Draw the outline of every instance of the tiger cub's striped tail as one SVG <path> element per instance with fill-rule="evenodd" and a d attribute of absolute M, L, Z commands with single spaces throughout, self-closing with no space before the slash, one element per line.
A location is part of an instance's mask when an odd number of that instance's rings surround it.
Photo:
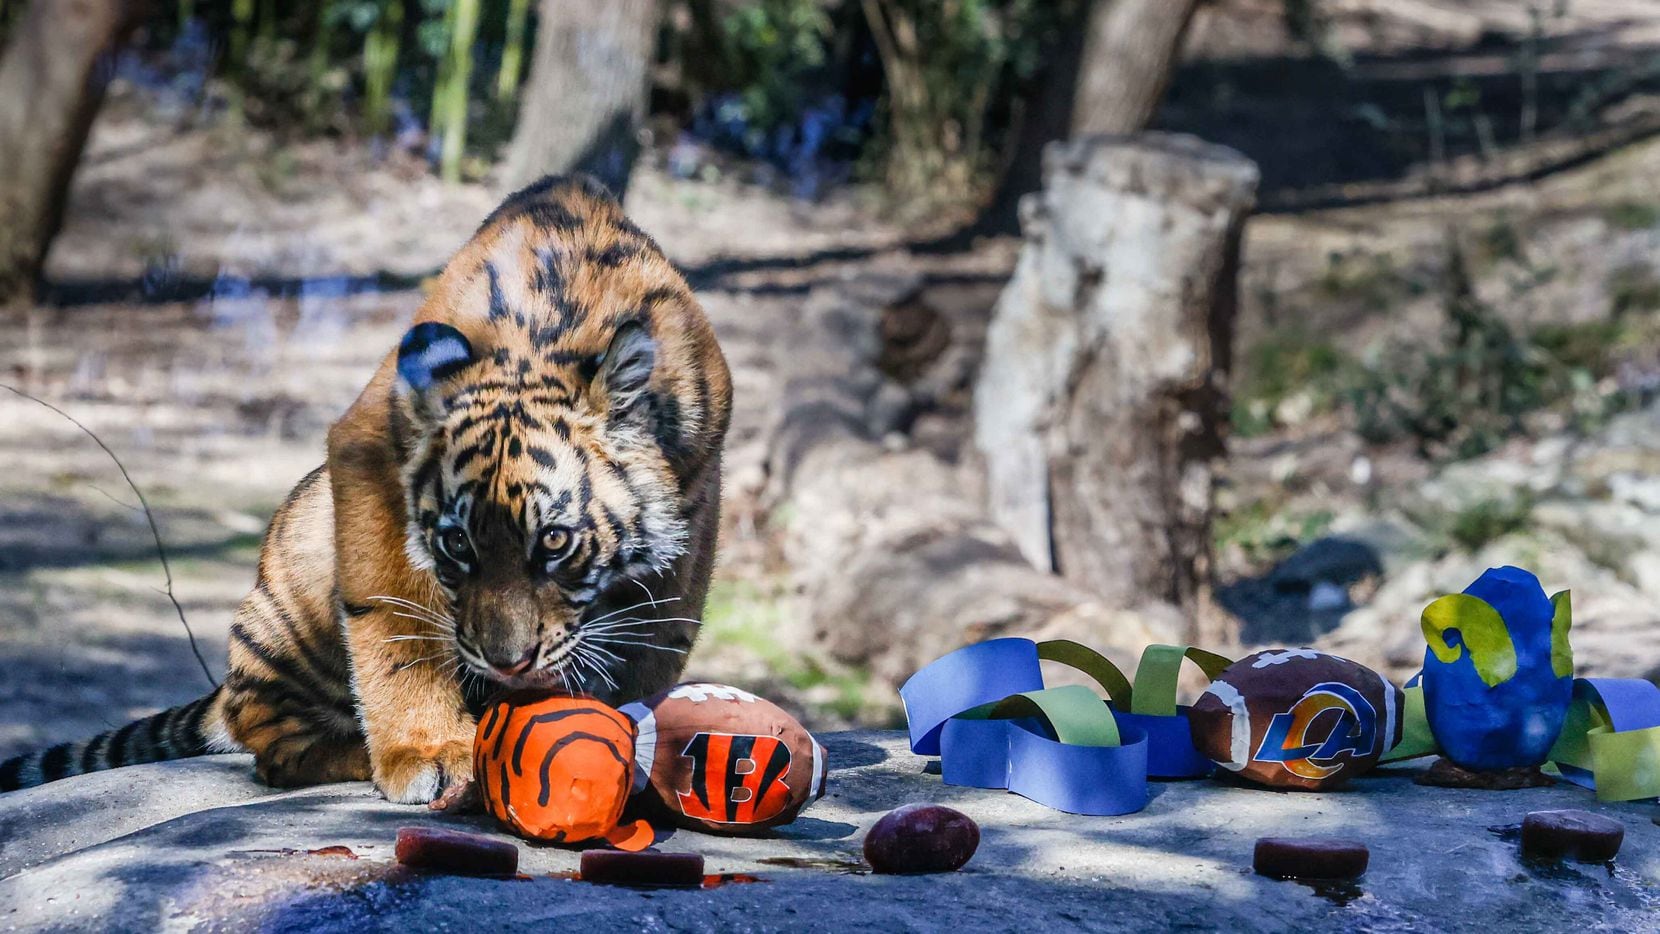
<path fill-rule="evenodd" d="M 199 756 L 216 752 L 238 751 L 238 746 L 227 735 L 223 710 L 223 687 L 203 697 L 83 741 L 64 743 L 0 762 L 0 793 L 35 786 L 80 774 L 123 766 Z"/>

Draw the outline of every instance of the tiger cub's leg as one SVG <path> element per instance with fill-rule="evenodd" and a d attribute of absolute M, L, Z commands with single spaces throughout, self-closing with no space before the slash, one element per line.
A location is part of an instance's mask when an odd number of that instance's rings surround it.
<path fill-rule="evenodd" d="M 226 680 L 226 719 L 231 737 L 255 754 L 257 776 L 263 781 L 280 787 L 370 778 L 369 761 L 355 713 L 347 655 L 333 607 L 333 509 L 327 472 L 320 468 L 302 480 L 273 518 L 262 549 L 257 584 L 238 609 L 231 631 L 229 669 Z"/>

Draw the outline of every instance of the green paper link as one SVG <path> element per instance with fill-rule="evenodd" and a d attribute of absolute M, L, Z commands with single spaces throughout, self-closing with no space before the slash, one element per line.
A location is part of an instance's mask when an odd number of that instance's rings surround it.
<path fill-rule="evenodd" d="M 1232 662 L 1226 657 L 1198 648 L 1181 645 L 1165 645 L 1153 644 L 1144 649 L 1137 668 L 1129 709 L 1134 714 L 1154 716 L 1174 716 L 1177 712 L 1177 688 L 1181 664 L 1185 658 L 1191 660 L 1211 679 L 1216 678 Z"/>
<path fill-rule="evenodd" d="M 1120 746 L 1121 742 L 1116 721 L 1104 702 L 1089 688 L 1079 685 L 1069 685 L 1011 695 L 994 705 L 990 715 L 991 719 L 1007 719 L 1036 716 L 1045 720 L 1053 731 L 1057 740 L 1064 744 L 1083 746 Z"/>
<path fill-rule="evenodd" d="M 1071 640 L 1052 640 L 1037 643 L 1037 652 L 1040 659 L 1058 662 L 1074 668 L 1086 674 L 1098 683 L 1114 703 L 1125 709 L 1131 704 L 1133 693 L 1131 684 L 1114 662 L 1092 648 Z"/>
<path fill-rule="evenodd" d="M 1551 656 L 1553 672 L 1557 677 L 1567 677 L 1572 675 L 1574 670 L 1573 655 L 1569 639 L 1572 617 L 1570 591 L 1564 590 L 1552 596 L 1553 613 L 1551 642 L 1552 648 Z"/>
<path fill-rule="evenodd" d="M 1603 727 L 1591 729 L 1588 737 L 1598 800 L 1613 802 L 1646 799 L 1660 796 L 1660 727 L 1618 732 Z"/>
<path fill-rule="evenodd" d="M 1637 800 L 1660 797 L 1660 727 L 1615 732 L 1605 705 L 1589 681 L 1576 682 L 1574 695 L 1559 738 L 1549 755 L 1551 761 L 1585 770 L 1593 775 L 1598 800 L 1612 802 Z"/>
<path fill-rule="evenodd" d="M 1429 726 L 1422 686 L 1404 688 L 1404 701 L 1401 713 L 1402 723 L 1402 741 L 1380 758 L 1380 762 L 1386 763 L 1421 757 L 1438 752 L 1438 747 Z"/>
<path fill-rule="evenodd" d="M 1576 695 L 1571 702 L 1557 741 L 1547 757 L 1551 761 L 1595 772 L 1589 737 L 1594 729 L 1608 729 L 1609 723 L 1605 712 L 1600 703 L 1583 696 L 1576 690 Z"/>

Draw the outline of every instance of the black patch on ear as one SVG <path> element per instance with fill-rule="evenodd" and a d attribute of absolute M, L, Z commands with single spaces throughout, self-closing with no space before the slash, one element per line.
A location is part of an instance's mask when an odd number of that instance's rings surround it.
<path fill-rule="evenodd" d="M 414 325 L 406 334 L 400 344 L 397 367 L 400 376 L 415 392 L 425 392 L 436 383 L 452 376 L 473 362 L 474 358 L 470 344 L 462 333 L 449 325 L 431 322 Z"/>
<path fill-rule="evenodd" d="M 683 435 L 684 424 L 680 405 L 672 395 L 660 394 L 652 396 L 655 427 L 654 433 L 659 447 L 666 459 L 673 463 L 680 463 L 689 453 Z"/>
<path fill-rule="evenodd" d="M 614 404 L 628 405 L 647 387 L 655 365 L 657 344 L 643 325 L 636 321 L 628 321 L 618 327 L 608 348 L 598 361 L 599 378 L 603 380 L 604 389 Z"/>

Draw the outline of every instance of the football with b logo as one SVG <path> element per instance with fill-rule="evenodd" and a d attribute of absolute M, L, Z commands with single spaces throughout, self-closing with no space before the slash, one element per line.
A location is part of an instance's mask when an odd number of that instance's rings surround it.
<path fill-rule="evenodd" d="M 1193 741 L 1199 751 L 1238 777 L 1275 789 L 1320 790 L 1334 788 L 1370 770 L 1401 739 L 1404 692 L 1379 674 L 1351 660 L 1305 648 L 1267 650 L 1243 658 L 1224 670 L 1192 707 L 1189 716 Z"/>
<path fill-rule="evenodd" d="M 658 817 L 685 828 L 740 836 L 791 822 L 803 808 L 823 794 L 828 767 L 825 750 L 796 719 L 775 704 L 739 688 L 711 683 L 686 683 L 620 709 L 637 725 L 635 789 Z"/>

